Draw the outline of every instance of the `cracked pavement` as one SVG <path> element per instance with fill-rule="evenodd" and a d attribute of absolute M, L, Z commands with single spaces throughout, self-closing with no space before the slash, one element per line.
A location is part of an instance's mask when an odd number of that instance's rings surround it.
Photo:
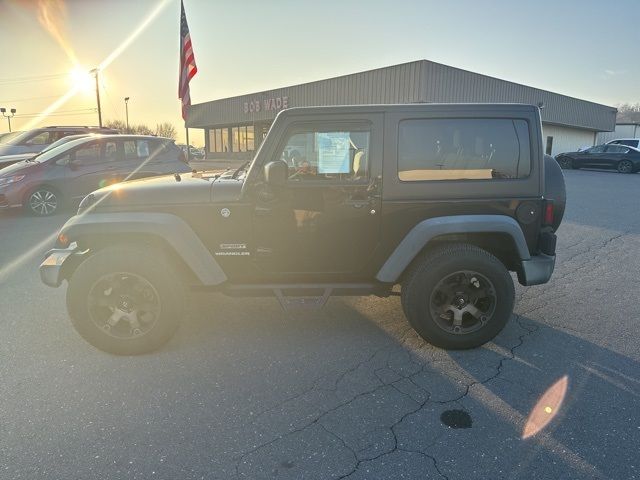
<path fill-rule="evenodd" d="M 15 270 L 0 286 L 0 308 L 3 336 L 0 345 L 0 479 L 76 478 L 81 479 L 397 479 L 640 479 L 640 358 L 638 288 L 640 265 L 640 175 L 571 170 L 567 175 L 569 205 L 559 235 L 557 269 L 549 285 L 517 289 L 515 313 L 505 330 L 489 345 L 472 351 L 445 352 L 422 342 L 402 316 L 398 298 L 334 298 L 323 311 L 285 314 L 273 299 L 236 299 L 198 294 L 192 297 L 189 317 L 169 346 L 155 354 L 132 358 L 113 357 L 89 347 L 73 332 L 64 307 L 64 292 L 40 285 L 36 268 L 41 255 Z M 55 230 L 65 218 L 36 219 L 0 214 L 1 266 Z M 545 427 L 530 438 L 522 439 L 528 418 L 541 396 L 566 375 L 569 382 L 565 398 Z M 447 410 L 467 411 L 472 421 L 471 428 L 449 428 L 440 419 Z"/>

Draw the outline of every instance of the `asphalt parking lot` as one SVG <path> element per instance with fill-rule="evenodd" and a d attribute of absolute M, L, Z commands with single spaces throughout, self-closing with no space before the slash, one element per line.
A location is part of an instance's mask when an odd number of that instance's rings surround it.
<path fill-rule="evenodd" d="M 515 316 L 494 342 L 474 351 L 446 352 L 427 345 L 407 326 L 397 298 L 335 298 L 320 312 L 286 314 L 273 299 L 237 299 L 199 294 L 192 296 L 189 316 L 169 346 L 152 355 L 124 358 L 107 355 L 87 345 L 72 329 L 65 310 L 64 289 L 50 289 L 40 283 L 36 267 L 64 216 L 40 219 L 0 212 L 0 479 L 338 479 L 640 479 L 640 343 L 637 326 L 640 319 L 640 176 L 594 171 L 566 172 L 569 204 L 559 235 L 558 264 L 549 285 L 518 289 Z"/>

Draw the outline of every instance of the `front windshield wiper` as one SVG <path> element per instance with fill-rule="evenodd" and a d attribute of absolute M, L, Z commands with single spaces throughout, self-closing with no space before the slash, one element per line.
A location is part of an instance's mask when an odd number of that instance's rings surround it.
<path fill-rule="evenodd" d="M 250 161 L 246 161 L 246 162 L 242 164 L 239 168 L 235 170 L 231 177 L 233 179 L 238 178 L 236 177 L 240 174 L 239 173 L 246 169 L 246 167 L 252 162 Z"/>

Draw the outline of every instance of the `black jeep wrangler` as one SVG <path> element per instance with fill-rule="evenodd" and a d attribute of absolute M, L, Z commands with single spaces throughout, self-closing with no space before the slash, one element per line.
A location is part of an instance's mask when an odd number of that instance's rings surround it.
<path fill-rule="evenodd" d="M 330 295 L 393 295 L 399 284 L 402 308 L 412 326 L 426 341 L 444 348 L 462 349 L 480 346 L 500 332 L 512 314 L 514 299 L 513 271 L 522 285 L 547 283 L 554 269 L 556 232 L 564 213 L 565 193 L 563 174 L 554 159 L 543 156 L 541 122 L 538 107 L 512 104 L 416 104 L 298 108 L 281 111 L 251 163 L 223 173 L 196 172 L 121 183 L 89 194 L 82 202 L 77 214 L 63 226 L 56 243 L 39 269 L 43 282 L 54 287 L 68 280 L 67 305 L 74 326 L 85 339 L 99 349 L 118 354 L 137 354 L 159 348 L 178 328 L 188 289 L 207 289 L 237 296 L 274 295 L 285 308 L 323 305 Z M 288 155 L 294 146 L 299 155 Z"/>

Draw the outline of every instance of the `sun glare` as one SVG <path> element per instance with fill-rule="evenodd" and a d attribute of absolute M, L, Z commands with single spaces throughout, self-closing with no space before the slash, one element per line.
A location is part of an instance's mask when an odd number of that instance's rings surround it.
<path fill-rule="evenodd" d="M 88 69 L 85 69 L 79 66 L 76 66 L 70 71 L 69 76 L 71 84 L 76 90 L 80 92 L 87 93 L 91 92 L 93 88 L 93 84 L 94 80 Z"/>

